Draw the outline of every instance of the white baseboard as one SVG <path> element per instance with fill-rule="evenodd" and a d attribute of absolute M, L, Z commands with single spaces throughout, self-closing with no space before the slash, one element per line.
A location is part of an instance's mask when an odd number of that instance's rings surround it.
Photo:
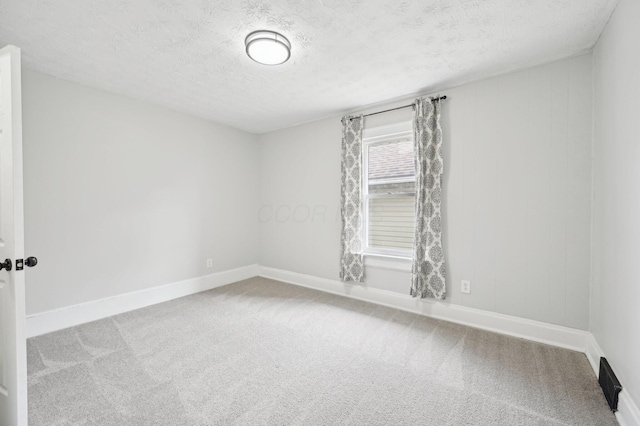
<path fill-rule="evenodd" d="M 615 414 L 620 426 L 640 426 L 640 411 L 637 405 L 629 396 L 624 389 L 619 393 L 618 410 Z M 600 357 L 605 357 L 604 351 L 602 350 L 594 336 L 590 333 L 586 354 L 597 378 L 599 374 Z"/>
<path fill-rule="evenodd" d="M 597 378 L 599 373 L 600 358 L 605 356 L 603 352 L 595 338 L 590 332 L 589 335 L 586 348 L 585 353 Z"/>
<path fill-rule="evenodd" d="M 586 352 L 588 340 L 592 333 L 585 331 L 512 316 L 462 306 L 449 303 L 422 299 L 415 299 L 408 295 L 372 288 L 361 285 L 349 285 L 336 280 L 327 279 L 268 267 L 259 266 L 259 275 L 264 277 L 374 303 L 410 312 L 486 330 L 578 351 Z"/>
<path fill-rule="evenodd" d="M 621 426 L 640 426 L 640 411 L 635 403 L 623 389 L 619 394 L 618 409 L 616 413 L 616 418 Z"/>
<path fill-rule="evenodd" d="M 258 265 L 251 265 L 164 285 L 67 307 L 28 316 L 26 320 L 26 329 L 27 337 L 31 337 L 89 322 L 137 309 L 211 289 L 256 276 L 259 270 Z"/>

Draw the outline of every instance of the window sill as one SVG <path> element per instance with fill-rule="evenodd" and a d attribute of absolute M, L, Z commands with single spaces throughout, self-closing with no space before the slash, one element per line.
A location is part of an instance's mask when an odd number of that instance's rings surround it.
<path fill-rule="evenodd" d="M 412 257 L 406 257 L 386 255 L 376 254 L 368 254 L 364 253 L 364 261 L 365 267 L 369 267 L 379 269 L 384 269 L 405 272 L 411 272 L 412 261 Z"/>

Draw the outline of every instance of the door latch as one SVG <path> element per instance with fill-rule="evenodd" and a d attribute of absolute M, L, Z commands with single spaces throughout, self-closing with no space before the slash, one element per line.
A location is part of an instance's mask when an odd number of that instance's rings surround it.
<path fill-rule="evenodd" d="M 17 259 L 16 262 L 16 271 L 19 271 L 24 269 L 24 267 L 25 263 L 27 267 L 32 267 L 37 265 L 38 261 L 36 257 L 30 256 L 32 257 L 29 257 L 25 260 L 21 259 Z M 11 265 L 9 265 L 9 269 L 7 270 L 10 270 Z M 10 262 L 10 258 L 6 260 Z"/>

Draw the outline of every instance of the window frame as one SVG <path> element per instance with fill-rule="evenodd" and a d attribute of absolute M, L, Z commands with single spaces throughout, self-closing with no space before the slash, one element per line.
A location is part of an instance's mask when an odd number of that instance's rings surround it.
<path fill-rule="evenodd" d="M 411 259 L 413 255 L 412 250 L 407 250 L 388 248 L 378 248 L 370 247 L 369 242 L 369 200 L 373 198 L 390 198 L 399 194 L 404 194 L 416 196 L 416 192 L 400 192 L 389 194 L 369 194 L 369 180 L 368 176 L 369 154 L 369 146 L 392 142 L 401 139 L 410 138 L 413 142 L 414 136 L 411 120 L 390 125 L 363 130 L 362 149 L 363 166 L 362 189 L 362 209 L 363 225 L 362 229 L 363 253 L 366 256 L 377 256 L 401 259 Z M 401 178 L 389 178 L 382 183 L 394 183 L 415 182 L 415 175 L 413 179 Z"/>

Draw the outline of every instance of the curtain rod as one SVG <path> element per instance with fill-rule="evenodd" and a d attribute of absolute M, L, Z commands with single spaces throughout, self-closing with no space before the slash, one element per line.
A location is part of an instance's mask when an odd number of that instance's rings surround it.
<path fill-rule="evenodd" d="M 394 108 L 376 112 L 367 114 L 364 114 L 363 117 L 365 117 L 379 114 L 393 111 L 410 107 L 414 107 L 416 103 L 412 103 L 410 104 Z M 439 100 L 443 100 L 447 99 L 447 98 L 446 94 L 445 96 L 430 98 L 432 102 L 433 101 Z M 354 118 L 350 118 L 350 120 L 352 119 Z"/>

